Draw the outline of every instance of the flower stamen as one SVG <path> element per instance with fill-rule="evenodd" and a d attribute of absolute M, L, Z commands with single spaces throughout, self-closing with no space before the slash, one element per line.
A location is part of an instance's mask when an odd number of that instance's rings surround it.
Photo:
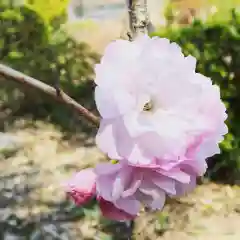
<path fill-rule="evenodd" d="M 153 103 L 151 100 L 145 104 L 143 108 L 143 111 L 151 111 L 153 108 Z"/>

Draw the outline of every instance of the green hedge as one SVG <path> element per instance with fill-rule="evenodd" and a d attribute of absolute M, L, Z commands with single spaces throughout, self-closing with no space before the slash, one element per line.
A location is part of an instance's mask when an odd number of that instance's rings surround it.
<path fill-rule="evenodd" d="M 196 21 L 191 25 L 187 27 L 175 29 L 168 28 L 154 34 L 161 37 L 167 37 L 172 41 L 176 42 L 183 48 L 183 52 L 187 55 L 190 54 L 196 57 L 198 61 L 197 71 L 211 78 L 214 82 L 220 86 L 222 98 L 224 101 L 227 107 L 229 117 L 227 122 L 229 129 L 229 133 L 226 137 L 224 142 L 221 144 L 222 154 L 215 157 L 209 160 L 210 169 L 209 176 L 214 179 L 226 180 L 232 182 L 240 179 L 240 17 L 237 13 L 233 11 L 231 20 L 225 24 L 205 24 L 200 21 Z"/>
<path fill-rule="evenodd" d="M 31 76 L 46 82 L 54 86 L 56 79 L 60 81 L 61 87 L 77 100 L 90 99 L 92 96 L 91 86 L 91 82 L 86 80 L 92 77 L 93 71 L 92 67 L 98 58 L 96 54 L 92 52 L 86 44 L 78 44 L 71 40 L 61 28 L 61 24 L 65 22 L 65 16 L 61 15 L 55 18 L 49 23 L 42 18 L 37 12 L 26 6 L 12 7 L 0 5 L 0 62 L 12 67 Z M 30 114 L 34 116 L 48 117 L 60 122 L 67 120 L 71 116 L 62 107 L 42 94 L 37 93 L 31 89 L 27 89 L 14 85 L 9 81 L 0 81 L 0 111 L 7 109 L 11 110 L 13 114 L 18 115 Z"/>

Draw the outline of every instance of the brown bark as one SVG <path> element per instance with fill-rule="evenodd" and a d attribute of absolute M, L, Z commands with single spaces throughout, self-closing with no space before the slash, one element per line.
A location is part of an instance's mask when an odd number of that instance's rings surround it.
<path fill-rule="evenodd" d="M 129 16 L 129 27 L 131 32 L 130 35 L 131 41 L 139 36 L 146 34 L 148 34 L 148 29 L 150 25 L 147 9 L 147 0 L 127 0 Z"/>
<path fill-rule="evenodd" d="M 3 77 L 8 80 L 11 80 L 24 85 L 32 88 L 37 89 L 52 97 L 59 102 L 60 102 L 68 106 L 73 108 L 76 112 L 83 116 L 97 126 L 99 125 L 99 118 L 92 113 L 74 100 L 60 89 L 56 89 L 46 84 L 41 81 L 28 76 L 20 72 L 13 69 L 2 64 L 0 64 L 0 76 Z"/>

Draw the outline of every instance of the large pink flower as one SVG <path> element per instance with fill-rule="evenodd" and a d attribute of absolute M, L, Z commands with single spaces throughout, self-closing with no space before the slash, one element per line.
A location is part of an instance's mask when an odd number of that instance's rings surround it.
<path fill-rule="evenodd" d="M 196 60 L 191 56 L 185 57 L 178 45 L 157 37 L 151 38 L 147 36 L 143 36 L 132 42 L 120 40 L 111 43 L 107 48 L 100 63 L 96 67 L 96 79 L 95 100 L 102 118 L 96 141 L 99 148 L 111 158 L 120 159 L 126 159 L 132 164 L 148 165 L 157 159 L 165 159 L 165 161 L 181 159 L 189 148 L 197 139 L 201 138 L 201 142 L 194 156 L 203 165 L 207 158 L 219 152 L 218 144 L 222 141 L 223 135 L 227 133 L 227 128 L 224 122 L 226 118 L 225 107 L 221 100 L 218 86 L 213 85 L 210 79 L 195 72 Z"/>
<path fill-rule="evenodd" d="M 137 216 L 142 206 L 153 210 L 160 209 L 164 206 L 166 196 L 179 196 L 191 190 L 195 187 L 197 177 L 203 175 L 207 169 L 206 158 L 220 152 L 218 144 L 223 140 L 223 136 L 227 133 L 227 128 L 224 122 L 227 116 L 225 112 L 226 108 L 220 98 L 219 88 L 213 84 L 209 78 L 195 72 L 196 61 L 192 56 L 187 57 L 183 55 L 179 46 L 166 39 L 154 38 L 143 36 L 132 42 L 122 40 L 118 40 L 110 44 L 107 48 L 100 64 L 96 65 L 96 83 L 95 98 L 97 106 L 102 118 L 96 141 L 99 148 L 111 158 L 120 160 L 117 164 L 101 163 L 94 169 L 83 170 L 74 177 L 67 186 L 67 190 L 76 203 L 83 204 L 92 197 L 96 196 L 104 216 L 117 220 L 128 220 Z"/>

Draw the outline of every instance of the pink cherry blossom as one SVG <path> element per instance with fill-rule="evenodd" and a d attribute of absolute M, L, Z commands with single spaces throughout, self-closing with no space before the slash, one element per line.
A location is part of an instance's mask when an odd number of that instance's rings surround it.
<path fill-rule="evenodd" d="M 100 63 L 96 67 L 96 78 L 95 101 L 102 118 L 96 139 L 97 146 L 111 158 L 119 160 L 117 164 L 107 163 L 98 164 L 94 169 L 82 170 L 66 184 L 66 190 L 78 205 L 85 204 L 92 196 L 96 197 L 103 215 L 111 219 L 119 220 L 128 220 L 136 217 L 143 206 L 153 210 L 162 209 L 167 196 L 171 197 L 180 196 L 192 190 L 196 184 L 196 178 L 203 175 L 207 168 L 206 159 L 220 152 L 219 145 L 227 131 L 225 123 L 227 116 L 225 107 L 220 97 L 219 87 L 213 84 L 209 78 L 195 72 L 196 64 L 196 59 L 191 56 L 185 57 L 178 45 L 157 37 L 151 38 L 145 35 L 131 42 L 123 40 L 118 40 L 110 44 L 107 48 Z"/>
<path fill-rule="evenodd" d="M 100 63 L 95 68 L 96 76 L 95 81 L 97 85 L 95 91 L 95 101 L 102 118 L 96 141 L 99 148 L 111 158 L 118 159 L 126 159 L 132 164 L 150 165 L 158 158 L 165 161 L 181 159 L 185 156 L 186 152 L 195 140 L 201 138 L 201 142 L 194 151 L 194 159 L 203 166 L 207 158 L 220 152 L 218 145 L 223 139 L 223 135 L 227 134 L 227 128 L 224 122 L 227 116 L 225 107 L 220 97 L 219 87 L 212 84 L 211 79 L 195 72 L 196 64 L 196 59 L 191 56 L 185 57 L 178 45 L 164 38 L 143 36 L 132 42 L 121 40 L 117 40 L 108 45 Z"/>
<path fill-rule="evenodd" d="M 121 161 L 117 164 L 105 163 L 98 164 L 95 170 L 97 178 L 96 181 L 96 191 L 98 196 L 112 204 L 116 208 L 121 210 L 133 217 L 137 216 L 142 206 L 144 206 L 152 210 L 158 210 L 163 208 L 167 194 L 169 197 L 176 196 L 181 196 L 194 188 L 196 183 L 196 178 L 199 174 L 198 170 L 193 161 L 186 159 L 178 162 L 168 162 L 164 161 L 160 164 L 156 165 L 143 166 L 129 165 L 129 161 Z"/>
<path fill-rule="evenodd" d="M 67 193 L 70 197 L 75 203 L 75 204 L 80 206 L 86 203 L 94 196 L 95 196 L 96 190 L 96 175 L 93 169 L 89 168 L 88 169 L 84 169 L 79 172 L 72 177 L 68 182 L 63 185 L 65 185 L 65 189 Z"/>

